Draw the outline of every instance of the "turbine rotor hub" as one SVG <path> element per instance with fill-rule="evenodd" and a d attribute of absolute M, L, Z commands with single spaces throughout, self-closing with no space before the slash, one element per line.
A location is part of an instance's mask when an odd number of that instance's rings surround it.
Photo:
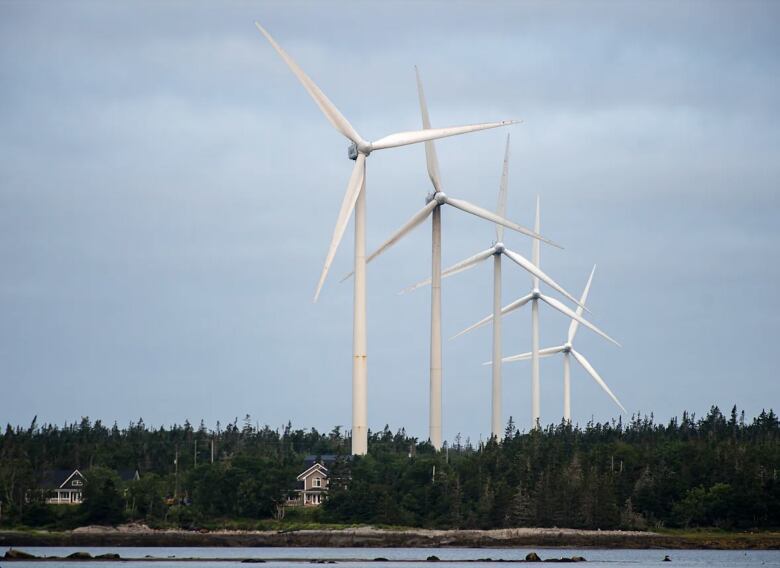
<path fill-rule="evenodd" d="M 351 160 L 357 160 L 358 155 L 361 154 L 365 155 L 366 157 L 370 154 L 372 149 L 370 143 L 363 142 L 359 143 L 353 143 L 348 146 L 348 158 Z"/>
<path fill-rule="evenodd" d="M 532 291 L 531 298 L 533 300 L 537 300 L 541 298 L 541 294 L 539 290 L 537 289 L 536 289 Z"/>
<path fill-rule="evenodd" d="M 434 193 L 433 197 L 437 202 L 439 205 L 446 203 L 446 195 L 444 192 L 438 191 Z"/>
<path fill-rule="evenodd" d="M 502 241 L 501 243 L 500 241 L 494 244 L 495 254 L 500 254 L 504 252 L 505 250 L 505 246 Z"/>
<path fill-rule="evenodd" d="M 566 343 L 563 347 L 563 353 L 570 353 L 572 349 L 572 345 L 570 343 Z"/>

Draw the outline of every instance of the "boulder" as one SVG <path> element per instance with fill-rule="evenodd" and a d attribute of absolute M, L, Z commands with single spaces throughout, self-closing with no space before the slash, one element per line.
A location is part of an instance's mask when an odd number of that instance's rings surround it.
<path fill-rule="evenodd" d="M 526 555 L 525 560 L 527 562 L 540 562 L 542 561 L 538 554 L 534 552 L 531 552 Z"/>
<path fill-rule="evenodd" d="M 33 559 L 38 558 L 34 555 L 20 550 L 18 550 L 12 548 L 5 552 L 4 558 L 7 559 L 15 559 L 13 560 L 20 559 L 18 560 L 27 559 Z"/>

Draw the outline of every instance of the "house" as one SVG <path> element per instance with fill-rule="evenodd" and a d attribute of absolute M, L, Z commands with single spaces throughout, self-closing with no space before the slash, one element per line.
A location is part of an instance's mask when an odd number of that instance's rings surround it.
<path fill-rule="evenodd" d="M 59 505 L 64 504 L 79 504 L 82 502 L 83 490 L 86 480 L 83 474 L 77 469 L 73 470 L 55 470 L 46 472 L 39 487 L 44 494 L 46 503 Z"/>
<path fill-rule="evenodd" d="M 336 460 L 336 456 L 330 455 L 316 456 L 310 455 L 305 458 L 304 463 L 304 471 L 297 476 L 297 486 L 295 491 L 296 495 L 289 498 L 287 504 L 290 506 L 319 506 L 324 500 L 327 495 L 329 482 L 328 477 L 328 469 L 326 464 L 330 465 Z"/>
<path fill-rule="evenodd" d="M 43 495 L 47 504 L 64 505 L 79 505 L 83 500 L 83 489 L 87 482 L 86 477 L 77 469 L 62 469 L 60 470 L 53 470 L 45 473 L 39 488 Z M 124 482 L 132 481 L 140 479 L 138 470 L 128 469 L 116 471 L 120 479 Z"/>

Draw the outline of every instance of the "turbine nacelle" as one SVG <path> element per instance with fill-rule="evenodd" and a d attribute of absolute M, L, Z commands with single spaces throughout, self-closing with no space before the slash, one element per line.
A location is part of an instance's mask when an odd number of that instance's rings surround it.
<path fill-rule="evenodd" d="M 357 160 L 358 155 L 362 154 L 367 157 L 371 152 L 372 149 L 371 144 L 366 142 L 356 143 L 353 142 L 348 148 L 348 158 L 353 161 Z"/>
<path fill-rule="evenodd" d="M 426 197 L 426 205 L 427 205 L 434 201 L 439 205 L 443 205 L 447 203 L 447 197 L 445 193 L 440 191 L 435 191 L 429 193 Z"/>

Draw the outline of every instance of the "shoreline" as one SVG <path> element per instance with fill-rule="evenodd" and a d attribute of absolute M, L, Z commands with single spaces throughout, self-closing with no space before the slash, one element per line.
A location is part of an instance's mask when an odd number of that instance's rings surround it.
<path fill-rule="evenodd" d="M 348 548 L 510 548 L 520 547 L 561 548 L 654 549 L 780 550 L 780 532 L 732 533 L 665 533 L 630 531 L 526 528 L 486 530 L 435 530 L 421 529 L 387 530 L 368 527 L 279 531 L 237 531 L 229 530 L 202 532 L 179 530 L 157 530 L 135 527 L 84 527 L 71 531 L 56 532 L 42 531 L 0 531 L 0 546 L 10 547 L 41 546 L 180 547 L 291 547 Z"/>

